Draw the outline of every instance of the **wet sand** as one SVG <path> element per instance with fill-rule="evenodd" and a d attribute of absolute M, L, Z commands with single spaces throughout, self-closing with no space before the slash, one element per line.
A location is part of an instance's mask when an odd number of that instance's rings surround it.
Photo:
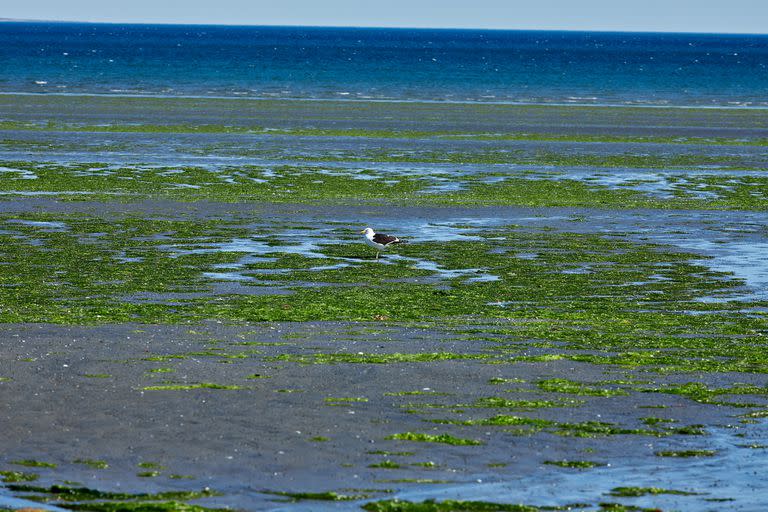
<path fill-rule="evenodd" d="M 763 498 L 750 494 L 734 495 L 732 488 L 714 489 L 712 482 L 690 475 L 689 461 L 655 458 L 653 452 L 667 448 L 670 441 L 641 435 L 618 435 L 593 439 L 546 434 L 524 435 L 505 434 L 498 426 L 485 431 L 424 423 L 427 419 L 451 416 L 439 408 L 412 415 L 402 408 L 407 403 L 469 404 L 481 397 L 499 395 L 499 386 L 487 383 L 494 378 L 516 378 L 531 382 L 565 376 L 576 380 L 645 379 L 649 376 L 607 367 L 559 361 L 498 366 L 469 360 L 430 363 L 306 365 L 264 362 L 268 356 L 320 352 L 385 353 L 454 351 L 476 355 L 493 348 L 493 343 L 450 339 L 446 334 L 423 329 L 354 324 L 289 324 L 229 326 L 211 323 L 202 325 L 168 326 L 127 325 L 86 328 L 37 325 L 4 325 L 2 337 L 15 343 L 3 349 L 3 360 L 14 362 L 1 389 L 4 457 L 9 460 L 34 459 L 59 464 L 58 469 L 42 471 L 41 485 L 68 479 L 101 490 L 153 491 L 210 487 L 225 494 L 221 497 L 201 500 L 200 504 L 259 510 L 281 509 L 265 491 L 316 492 L 350 489 L 391 489 L 404 498 L 440 496 L 557 505 L 577 499 L 603 500 L 612 487 L 646 484 L 657 487 L 674 482 L 674 488 L 704 494 L 677 500 L 688 510 L 706 506 L 706 498 L 733 498 L 729 510 L 749 510 Z M 761 430 L 729 426 L 741 410 L 696 404 L 683 397 L 634 394 L 628 397 L 587 398 L 582 406 L 537 410 L 523 415 L 566 422 L 601 421 L 641 428 L 640 417 L 653 414 L 677 419 L 680 424 L 708 424 L 708 436 L 690 436 L 685 449 L 710 448 L 712 441 L 730 447 L 761 435 Z M 203 353 L 214 345 L 218 347 L 241 348 L 240 342 L 287 343 L 279 346 L 258 346 L 259 353 L 226 365 L 216 355 L 194 355 L 171 363 L 146 361 L 150 355 Z M 154 368 L 173 366 L 176 381 L 207 381 L 244 386 L 238 390 L 143 391 L 164 375 L 148 373 Z M 394 432 L 435 430 L 483 440 L 483 446 L 450 446 L 383 439 Z M 591 472 L 583 475 L 592 495 L 575 483 L 581 470 L 548 468 L 543 461 L 583 459 L 610 464 L 593 483 Z M 164 468 L 156 479 L 138 478 L 138 464 L 149 460 Z M 764 379 L 746 375 L 711 376 L 711 386 L 734 380 L 759 384 Z M 420 490 L 418 485 L 383 480 L 425 478 L 448 481 Z M 695 463 L 699 471 L 721 474 L 722 457 Z M 71 461 L 90 458 L 108 461 L 109 469 L 96 470 Z M 653 376 L 655 384 L 687 382 L 691 375 Z M 534 400 L 547 394 L 503 393 L 504 398 Z M 369 468 L 385 459 L 405 464 L 401 469 Z M 440 395 L 390 396 L 386 393 L 430 390 Z M 345 334 L 366 328 L 384 331 L 375 336 Z M 370 451 L 413 452 L 413 456 L 381 456 Z M 367 398 L 367 402 L 328 402 L 339 397 Z M 435 462 L 436 468 L 408 467 L 413 462 Z M 167 478 L 174 473 L 194 478 L 178 481 Z M 247 381 L 253 373 L 269 378 Z M 750 488 L 758 484 L 745 480 L 740 484 Z M 510 482 L 527 482 L 524 490 Z M 471 416 L 484 417 L 488 411 L 479 411 Z M 644 407 L 666 405 L 658 411 Z"/>

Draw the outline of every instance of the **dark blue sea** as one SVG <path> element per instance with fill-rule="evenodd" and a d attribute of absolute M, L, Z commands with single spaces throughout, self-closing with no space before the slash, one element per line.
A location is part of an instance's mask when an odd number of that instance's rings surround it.
<path fill-rule="evenodd" d="M 2 22 L 0 26 L 0 92 L 230 97 L 465 102 L 494 102 L 635 105 L 768 106 L 768 35 L 741 35 L 406 29 L 148 25 Z"/>

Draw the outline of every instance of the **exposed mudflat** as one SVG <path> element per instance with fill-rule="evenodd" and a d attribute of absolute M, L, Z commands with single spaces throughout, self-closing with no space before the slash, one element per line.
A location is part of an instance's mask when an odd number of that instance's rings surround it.
<path fill-rule="evenodd" d="M 760 112 L 735 110 L 554 107 L 29 96 L 0 96 L 3 130 L 0 136 L 0 375 L 0 509 L 42 500 L 50 507 L 125 510 L 136 504 L 178 502 L 240 510 L 354 510 L 379 500 L 470 500 L 590 510 L 760 510 L 767 499 L 758 474 L 766 464 L 768 253 L 765 139 L 768 127 Z M 366 225 L 408 240 L 376 260 L 357 234 Z M 241 133 L 250 128 L 283 133 Z"/>
<path fill-rule="evenodd" d="M 559 394 L 564 403 L 546 407 L 467 408 L 486 396 L 500 396 L 510 400 L 552 400 L 553 394 L 533 391 L 525 384 L 491 384 L 492 379 L 517 379 L 525 383 L 564 377 L 579 381 L 615 380 L 674 384 L 691 380 L 690 374 L 653 375 L 568 361 L 487 364 L 483 359 L 405 363 L 296 364 L 272 360 L 275 356 L 326 353 L 376 354 L 452 352 L 468 356 L 496 352 L 494 341 L 472 340 L 432 329 L 366 324 L 320 323 L 237 325 L 207 324 L 177 326 L 117 325 L 87 328 L 37 325 L 9 325 L 2 328 L 4 375 L 13 379 L 2 384 L 3 449 L 6 460 L 33 459 L 57 464 L 58 468 L 41 470 L 41 486 L 71 480 L 98 490 L 149 491 L 210 487 L 225 494 L 199 503 L 257 510 L 279 509 L 274 496 L 261 491 L 343 492 L 349 488 L 382 490 L 361 492 L 376 497 L 444 497 L 561 505 L 575 501 L 606 500 L 605 493 L 619 486 L 670 487 L 702 495 L 676 498 L 675 507 L 706 509 L 708 498 L 731 498 L 729 510 L 750 510 L 764 499 L 747 469 L 761 451 L 746 447 L 765 434 L 762 428 L 738 424 L 740 409 L 699 404 L 681 396 L 641 393 L 612 397 L 576 397 Z M 635 429 L 644 428 L 642 417 L 655 416 L 676 420 L 675 426 L 703 424 L 706 432 L 679 440 L 640 434 L 576 437 L 545 432 L 508 433 L 503 426 L 469 427 L 430 424 L 432 419 L 457 417 L 452 409 L 463 409 L 462 419 L 486 417 L 502 413 L 575 424 L 596 420 Z M 384 439 L 389 435 L 405 431 L 436 432 L 483 441 L 481 446 L 455 446 Z M 692 464 L 689 460 L 655 457 L 654 452 L 668 448 L 705 449 L 716 447 L 719 455 Z M 148 390 L 170 376 L 177 383 L 213 382 L 242 389 Z M 761 385 L 765 378 L 746 375 L 695 375 L 713 387 L 729 380 Z M 608 466 L 588 471 L 543 465 L 545 461 L 589 460 Z M 141 463 L 153 462 L 163 468 L 155 478 L 139 477 Z M 103 470 L 72 462 L 79 459 L 99 459 L 110 465 Z M 424 484 L 392 482 L 401 479 L 443 480 L 419 491 Z M 383 461 L 395 461 L 396 469 L 369 467 Z M 668 500 L 646 498 L 648 506 Z M 173 373 L 152 373 L 161 368 L 173 369 Z M 169 475 L 182 475 L 191 479 L 173 480 Z M 413 465 L 434 462 L 434 468 Z"/>

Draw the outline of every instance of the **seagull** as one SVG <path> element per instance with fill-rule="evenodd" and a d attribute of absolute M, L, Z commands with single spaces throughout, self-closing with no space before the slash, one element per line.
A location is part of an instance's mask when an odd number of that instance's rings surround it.
<path fill-rule="evenodd" d="M 372 228 L 369 227 L 359 232 L 364 235 L 364 240 L 366 244 L 376 249 L 377 249 L 376 260 L 379 258 L 379 252 L 386 250 L 389 246 L 394 244 L 403 243 L 403 241 L 394 236 L 374 232 Z"/>

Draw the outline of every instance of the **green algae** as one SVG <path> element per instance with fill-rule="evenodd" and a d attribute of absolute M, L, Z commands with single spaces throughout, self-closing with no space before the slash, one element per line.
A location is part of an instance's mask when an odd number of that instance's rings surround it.
<path fill-rule="evenodd" d="M 154 391 L 165 391 L 188 390 L 196 390 L 200 389 L 211 390 L 236 390 L 245 389 L 241 386 L 237 385 L 227 385 L 205 382 L 201 383 L 189 384 L 171 384 L 147 386 L 142 387 L 141 390 Z"/>
<path fill-rule="evenodd" d="M 489 418 L 476 420 L 447 420 L 435 419 L 429 421 L 440 424 L 456 424 L 470 426 L 474 425 L 481 426 L 529 426 L 541 428 L 554 425 L 555 421 L 507 415 L 497 415 Z"/>
<path fill-rule="evenodd" d="M 19 460 L 14 460 L 9 462 L 12 464 L 19 465 L 28 467 L 51 468 L 56 468 L 58 464 L 48 462 L 40 461 L 32 459 L 23 459 Z"/>
<path fill-rule="evenodd" d="M 497 377 L 495 378 L 489 379 L 488 383 L 491 384 L 498 384 L 519 383 L 523 383 L 527 382 L 523 379 L 517 378 L 503 378 Z"/>
<path fill-rule="evenodd" d="M 501 408 L 508 409 L 525 410 L 547 408 L 572 407 L 577 407 L 583 404 L 583 401 L 566 399 L 560 400 L 530 400 L 508 399 L 500 397 L 483 397 L 476 400 L 471 404 L 464 405 L 464 407 L 483 408 Z"/>
<path fill-rule="evenodd" d="M 337 129 L 310 127 L 268 127 L 256 125 L 192 124 L 154 124 L 150 123 L 130 124 L 98 124 L 68 123 L 49 121 L 42 123 L 6 119 L 0 122 L 0 130 L 60 132 L 120 133 L 205 134 L 233 134 L 264 135 L 290 137 L 347 137 L 390 139 L 415 139 L 438 138 L 457 140 L 503 141 L 525 141 L 656 144 L 695 145 L 760 146 L 768 145 L 768 139 L 759 137 L 745 138 L 661 136 L 640 136 L 613 134 L 563 134 L 540 132 L 504 132 L 500 133 L 476 131 L 436 130 L 377 129 L 363 129 L 359 128 Z M 7 145 L 16 142 L 23 143 L 29 146 L 41 145 L 50 150 L 49 143 L 7 140 Z"/>
<path fill-rule="evenodd" d="M 389 440 L 400 440 L 447 444 L 457 446 L 474 446 L 484 444 L 482 441 L 455 437 L 448 434 L 432 434 L 409 432 L 404 432 L 390 435 L 385 438 Z"/>
<path fill-rule="evenodd" d="M 657 512 L 660 510 L 657 508 L 653 508 L 639 507 L 631 505 L 627 505 L 616 503 L 600 503 L 597 505 L 601 508 L 599 510 L 607 512 Z"/>
<path fill-rule="evenodd" d="M 418 467 L 430 468 L 434 468 L 438 466 L 437 464 L 431 461 L 426 461 L 424 462 L 417 462 L 408 464 L 411 466 Z"/>
<path fill-rule="evenodd" d="M 447 500 L 440 502 L 433 500 L 429 500 L 419 503 L 396 500 L 383 500 L 381 501 L 367 503 L 361 507 L 368 512 L 485 512 L 537 512 L 541 510 L 535 507 L 517 504 L 506 504 L 490 502 L 476 501 L 467 501 Z"/>
<path fill-rule="evenodd" d="M 32 473 L 23 472 L 17 471 L 0 471 L 0 477 L 2 478 L 2 482 L 6 483 L 10 483 L 25 482 L 35 481 L 39 479 L 39 475 Z"/>
<path fill-rule="evenodd" d="M 65 507 L 72 510 L 96 512 L 228 512 L 232 509 L 224 508 L 212 508 L 175 501 L 166 501 L 162 502 L 102 502 L 82 503 L 66 504 Z"/>
<path fill-rule="evenodd" d="M 369 464 L 368 467 L 370 468 L 393 469 L 401 469 L 402 465 L 399 464 L 390 460 L 385 460 L 378 463 Z"/>
<path fill-rule="evenodd" d="M 768 183 L 768 178 L 759 176 L 707 175 L 681 175 L 669 177 L 672 193 L 664 195 L 623 187 L 603 185 L 579 179 L 525 176 L 503 173 L 493 182 L 488 182 L 489 176 L 449 175 L 446 179 L 455 183 L 453 189 L 435 190 L 433 180 L 425 176 L 399 176 L 395 179 L 360 179 L 360 173 L 354 170 L 329 174 L 323 167 L 303 166 L 285 166 L 265 168 L 249 166 L 228 168 L 221 170 L 193 167 L 155 168 L 129 167 L 105 170 L 102 163 L 86 163 L 66 166 L 37 162 L 9 161 L 0 163 L 5 167 L 35 174 L 36 179 L 26 179 L 20 174 L 4 173 L 0 178 L 0 191 L 10 194 L 59 193 L 62 200 L 79 200 L 132 201 L 159 198 L 181 201 L 209 201 L 240 202 L 253 200 L 288 203 L 358 204 L 362 201 L 380 204 L 437 205 L 491 205 L 584 207 L 621 209 L 632 208 L 678 209 L 685 208 L 742 210 L 763 209 L 768 205 L 768 196 L 762 192 Z M 653 169 L 685 168 L 714 164 L 693 155 L 672 160 L 659 157 L 637 161 L 638 157 L 622 156 L 616 157 L 580 155 L 576 157 L 559 155 L 550 158 L 536 157 L 530 165 L 595 166 Z M 491 157 L 476 158 L 471 155 L 459 154 L 454 157 L 461 163 L 503 163 Z M 506 155 L 507 163 L 521 164 L 519 157 L 510 162 Z M 345 275 L 342 268 L 337 274 Z"/>
<path fill-rule="evenodd" d="M 370 498 L 370 495 L 366 494 L 342 494 L 331 491 L 327 492 L 298 492 L 276 491 L 260 491 L 263 493 L 289 498 L 293 501 L 311 500 L 320 501 L 353 501 Z"/>
<path fill-rule="evenodd" d="M 610 496 L 623 497 L 637 497 L 651 495 L 671 495 L 690 496 L 699 495 L 699 493 L 690 492 L 651 487 L 615 487 L 608 493 Z"/>
<path fill-rule="evenodd" d="M 558 378 L 538 381 L 537 385 L 542 391 L 581 395 L 606 397 L 617 396 L 625 396 L 629 393 L 622 389 L 617 389 L 603 388 L 594 385 L 572 381 L 567 379 Z"/>
<path fill-rule="evenodd" d="M 710 457 L 715 456 L 717 452 L 713 450 L 663 450 L 654 452 L 656 456 L 663 457 L 685 458 L 706 457 Z"/>
<path fill-rule="evenodd" d="M 343 406 L 356 403 L 365 403 L 369 401 L 368 398 L 362 397 L 325 397 L 324 400 L 325 404 L 331 406 Z"/>
<path fill-rule="evenodd" d="M 387 139 L 393 138 L 404 139 L 416 139 L 437 138 L 457 140 L 506 141 L 542 141 L 565 142 L 701 145 L 758 146 L 768 145 L 768 139 L 759 137 L 743 138 L 680 136 L 644 136 L 613 134 L 600 134 L 529 132 L 501 132 L 445 130 L 379 129 L 347 128 L 343 129 L 321 128 L 309 126 L 273 127 L 251 124 L 247 125 L 203 124 L 183 124 L 127 123 L 91 124 L 54 121 L 36 122 L 8 119 L 4 119 L 0 124 L 0 129 L 10 131 L 81 132 L 102 133 L 147 133 L 180 134 L 192 133 L 207 134 L 237 134 L 306 137 L 357 137 Z M 50 150 L 49 143 L 26 141 L 19 141 L 29 145 L 41 145 Z"/>
<path fill-rule="evenodd" d="M 614 424 L 606 422 L 590 421 L 576 423 L 557 423 L 555 433 L 562 436 L 583 437 L 597 437 L 617 435 L 643 435 L 657 437 L 662 437 L 669 434 L 668 432 L 645 429 L 631 429 L 620 427 Z"/>
<path fill-rule="evenodd" d="M 153 462 L 145 462 L 147 461 L 137 464 L 138 467 L 148 469 L 166 469 L 161 464 Z"/>
<path fill-rule="evenodd" d="M 549 465 L 552 465 L 565 468 L 570 468 L 587 469 L 601 466 L 605 466 L 605 464 L 592 461 L 582 461 L 560 460 L 555 461 L 551 460 L 547 460 L 542 463 Z"/>
<path fill-rule="evenodd" d="M 153 243 L 141 242 L 141 257 L 151 256 L 146 264 L 112 261 L 111 251 L 80 243 L 77 238 L 92 233 L 139 230 L 135 221 L 106 223 L 75 217 L 66 221 L 72 233 L 49 233 L 29 228 L 22 229 L 56 250 L 40 251 L 16 238 L 6 236 L 3 250 L 7 263 L 17 271 L 2 276 L 12 286 L 0 289 L 8 308 L 0 311 L 0 321 L 91 322 L 135 320 L 168 322 L 212 318 L 253 321 L 279 320 L 364 320 L 383 315 L 395 321 L 465 315 L 524 319 L 525 310 L 492 305 L 502 297 L 521 304 L 540 304 L 539 321 L 519 325 L 508 334 L 520 338 L 548 338 L 575 348 L 590 348 L 588 329 L 600 337 L 601 347 L 619 346 L 631 335 L 638 343 L 685 344 L 685 340 L 670 337 L 687 324 L 713 333 L 722 325 L 724 335 L 732 336 L 734 317 L 725 315 L 702 318 L 681 317 L 676 311 L 666 311 L 661 300 L 686 303 L 685 307 L 704 307 L 690 302 L 698 296 L 725 291 L 736 285 L 722 275 L 707 272 L 705 267 L 685 263 L 692 256 L 664 251 L 661 247 L 622 242 L 591 235 L 516 233 L 508 241 L 414 244 L 401 250 L 407 255 L 426 256 L 449 269 L 483 266 L 501 279 L 492 283 L 452 281 L 450 290 L 436 289 L 434 284 L 404 283 L 382 295 L 375 286 L 302 288 L 287 296 L 222 296 L 219 301 L 191 299 L 171 305 L 120 301 L 118 297 L 139 292 L 199 291 L 209 285 L 202 276 L 216 264 L 233 261 L 240 253 L 196 255 L 192 260 L 158 250 Z M 350 363 L 426 362 L 441 359 L 493 359 L 494 355 L 445 353 L 419 354 L 282 354 L 273 360 L 307 363 Z M 219 224 L 213 229 L 189 223 L 156 223 L 142 225 L 136 236 L 145 237 L 175 229 L 205 238 L 240 235 L 240 227 Z M 638 351 L 616 355 L 566 355 L 562 357 L 607 364 L 646 364 Z M 552 270 L 569 261 L 595 261 L 606 267 L 588 276 L 558 274 Z M 520 249 L 543 251 L 537 261 L 510 258 L 497 250 L 512 242 Z M 64 285 L 52 288 L 37 270 L 41 267 L 59 269 Z M 660 272 L 670 279 L 633 287 L 622 286 Z M 239 360 L 252 354 L 203 351 L 199 355 Z M 165 354 L 144 358 L 156 362 L 187 358 L 190 354 Z M 595 298 L 596 284 L 614 291 L 611 300 Z M 677 359 L 667 352 L 665 360 L 654 354 L 648 362 L 672 365 Z M 340 252 L 363 251 L 365 247 L 341 245 L 335 249 Z M 746 330 L 758 325 L 757 319 L 739 318 Z M 638 301 L 654 308 L 648 312 L 636 312 Z M 742 356 L 755 369 L 761 358 Z M 27 292 L 23 297 L 16 294 L 16 286 L 24 286 Z M 28 220 L 51 220 L 50 216 L 34 215 Z M 729 365 L 728 358 L 718 357 L 718 365 Z M 543 321 L 548 319 L 560 326 L 554 329 Z M 115 274 L 130 281 L 115 282 Z M 72 263 L 59 259 L 66 252 Z M 663 336 L 648 334 L 661 331 Z M 549 315 L 548 308 L 558 308 Z"/>
<path fill-rule="evenodd" d="M 288 354 L 266 358 L 267 361 L 273 361 L 292 362 L 304 364 L 383 364 L 406 363 L 420 363 L 438 361 L 473 359 L 487 359 L 493 356 L 486 355 L 466 354 L 440 352 L 438 353 L 414 353 L 408 354 L 404 353 L 382 354 L 341 353 L 329 354 L 298 355 Z"/>
<path fill-rule="evenodd" d="M 109 464 L 106 461 L 87 458 L 83 459 L 79 458 L 72 461 L 74 462 L 72 463 L 86 465 L 94 469 L 105 469 L 109 468 Z"/>
<path fill-rule="evenodd" d="M 716 397 L 727 395 L 751 395 L 768 396 L 768 387 L 739 384 L 726 388 L 713 389 L 708 387 L 704 384 L 695 382 L 689 382 L 684 384 L 642 389 L 643 392 L 650 392 L 680 395 L 700 403 L 719 405 L 723 405 L 733 407 L 757 407 L 765 405 L 764 403 L 749 403 L 718 400 Z"/>
<path fill-rule="evenodd" d="M 71 487 L 56 485 L 48 487 L 41 487 L 28 485 L 14 484 L 7 487 L 14 492 L 33 493 L 38 494 L 42 500 L 57 500 L 69 502 L 77 502 L 98 500 L 139 501 L 190 500 L 221 495 L 207 488 L 201 491 L 172 491 L 157 493 L 138 493 L 134 494 L 128 493 L 108 492 L 82 487 Z"/>
<path fill-rule="evenodd" d="M 662 437 L 674 434 L 697 435 L 704 435 L 700 425 L 658 430 L 625 428 L 613 423 L 605 422 L 589 421 L 573 423 L 509 415 L 496 415 L 489 418 L 470 420 L 458 420 L 432 419 L 427 421 L 439 424 L 451 424 L 467 426 L 515 426 L 530 427 L 530 430 L 519 431 L 520 434 L 538 431 L 544 431 L 563 436 L 590 438 L 620 435 L 640 435 L 656 437 Z"/>

